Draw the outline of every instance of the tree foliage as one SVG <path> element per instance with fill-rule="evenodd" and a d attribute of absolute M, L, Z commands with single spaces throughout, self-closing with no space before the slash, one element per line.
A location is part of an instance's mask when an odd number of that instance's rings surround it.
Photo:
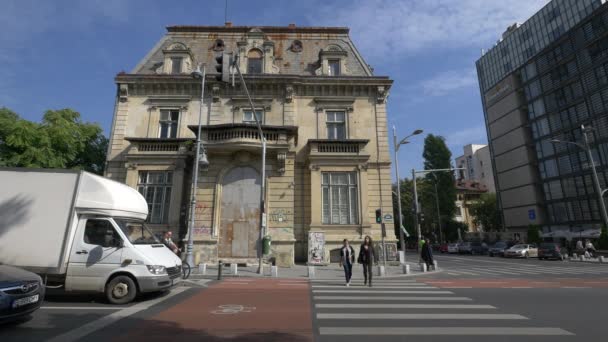
<path fill-rule="evenodd" d="M 529 225 L 528 229 L 527 238 L 527 242 L 530 243 L 534 243 L 539 244 L 542 240 L 540 234 L 540 227 L 537 225 Z"/>
<path fill-rule="evenodd" d="M 474 219 L 473 220 L 476 225 L 481 225 L 485 231 L 497 231 L 501 230 L 501 218 L 497 203 L 496 194 L 492 193 L 482 194 L 479 199 L 471 204 L 469 210 Z"/>
<path fill-rule="evenodd" d="M 601 234 L 598 241 L 598 245 L 599 249 L 606 250 L 608 250 L 608 230 L 606 226 L 603 226 L 601 230 Z"/>
<path fill-rule="evenodd" d="M 103 173 L 106 151 L 108 142 L 99 125 L 81 121 L 79 113 L 71 109 L 51 110 L 46 111 L 40 123 L 33 122 L 20 118 L 17 114 L 6 108 L 0 108 L 0 166 L 13 167 L 42 168 L 64 168 L 81 169 L 99 174 Z"/>

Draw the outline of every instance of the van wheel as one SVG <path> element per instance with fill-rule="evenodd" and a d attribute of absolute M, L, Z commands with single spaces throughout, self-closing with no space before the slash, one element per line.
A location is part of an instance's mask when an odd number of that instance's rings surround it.
<path fill-rule="evenodd" d="M 134 300 L 137 294 L 137 287 L 134 281 L 129 277 L 124 275 L 120 275 L 113 278 L 106 284 L 106 288 L 105 293 L 108 300 L 111 304 L 126 304 Z"/>

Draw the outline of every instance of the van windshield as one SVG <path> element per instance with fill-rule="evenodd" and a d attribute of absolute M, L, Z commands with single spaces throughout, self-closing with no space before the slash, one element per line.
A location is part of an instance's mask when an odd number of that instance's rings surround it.
<path fill-rule="evenodd" d="M 160 243 L 158 239 L 154 236 L 144 224 L 143 222 L 137 221 L 132 221 L 124 219 L 115 219 L 115 221 L 119 226 L 122 231 L 127 237 L 132 244 L 137 245 L 156 244 Z"/>

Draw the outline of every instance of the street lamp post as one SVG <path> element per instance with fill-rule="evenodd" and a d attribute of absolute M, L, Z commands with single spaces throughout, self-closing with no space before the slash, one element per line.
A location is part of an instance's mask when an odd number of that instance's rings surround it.
<path fill-rule="evenodd" d="M 412 134 L 403 139 L 397 144 L 396 129 L 394 125 L 393 127 L 394 156 L 395 161 L 395 165 L 397 184 L 398 211 L 399 219 L 399 238 L 401 249 L 402 258 L 401 261 L 405 263 L 405 241 L 403 227 L 403 219 L 401 203 L 400 179 L 399 172 L 399 165 L 397 155 L 400 146 L 409 143 L 407 139 L 415 135 L 421 134 L 423 131 L 419 129 L 415 130 Z"/>
<path fill-rule="evenodd" d="M 443 243 L 442 229 L 441 224 L 441 218 L 440 211 L 438 194 L 438 190 L 437 186 L 438 180 L 434 173 L 432 173 L 433 176 L 435 180 L 434 185 L 435 192 L 436 206 L 438 222 L 439 236 L 440 243 Z"/>
<path fill-rule="evenodd" d="M 203 146 L 203 159 L 200 154 L 202 144 L 201 139 L 202 112 L 204 104 L 205 79 L 206 73 L 205 65 L 203 63 L 203 69 L 201 73 L 200 66 L 190 74 L 195 79 L 201 79 L 201 94 L 199 110 L 198 129 L 196 143 L 196 153 L 194 158 L 193 167 L 192 185 L 190 207 L 190 218 L 188 230 L 188 238 L 186 256 L 186 261 L 190 266 L 194 266 L 193 253 L 193 230 L 195 225 L 196 203 L 196 197 L 198 185 L 198 181 L 199 163 L 203 163 L 205 167 L 209 165 Z"/>
<path fill-rule="evenodd" d="M 603 196 L 604 192 L 608 189 L 603 190 L 601 189 L 593 156 L 589 144 L 587 133 L 594 129 L 591 127 L 586 127 L 583 125 L 581 125 L 581 129 L 583 134 L 584 140 L 584 145 L 576 142 L 567 141 L 563 141 L 558 139 L 553 139 L 549 142 L 556 144 L 561 143 L 574 145 L 580 148 L 586 152 L 588 156 L 593 176 L 596 192 L 598 196 L 598 202 L 600 207 L 600 211 L 602 218 L 604 226 L 608 227 L 608 217 Z"/>

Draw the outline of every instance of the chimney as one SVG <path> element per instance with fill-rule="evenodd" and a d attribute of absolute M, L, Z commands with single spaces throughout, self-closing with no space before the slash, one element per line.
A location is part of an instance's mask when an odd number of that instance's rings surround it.
<path fill-rule="evenodd" d="M 232 27 L 232 22 L 225 22 L 225 27 Z"/>
<path fill-rule="evenodd" d="M 290 23 L 288 26 L 288 28 L 293 29 L 297 26 L 296 25 L 295 23 Z"/>

